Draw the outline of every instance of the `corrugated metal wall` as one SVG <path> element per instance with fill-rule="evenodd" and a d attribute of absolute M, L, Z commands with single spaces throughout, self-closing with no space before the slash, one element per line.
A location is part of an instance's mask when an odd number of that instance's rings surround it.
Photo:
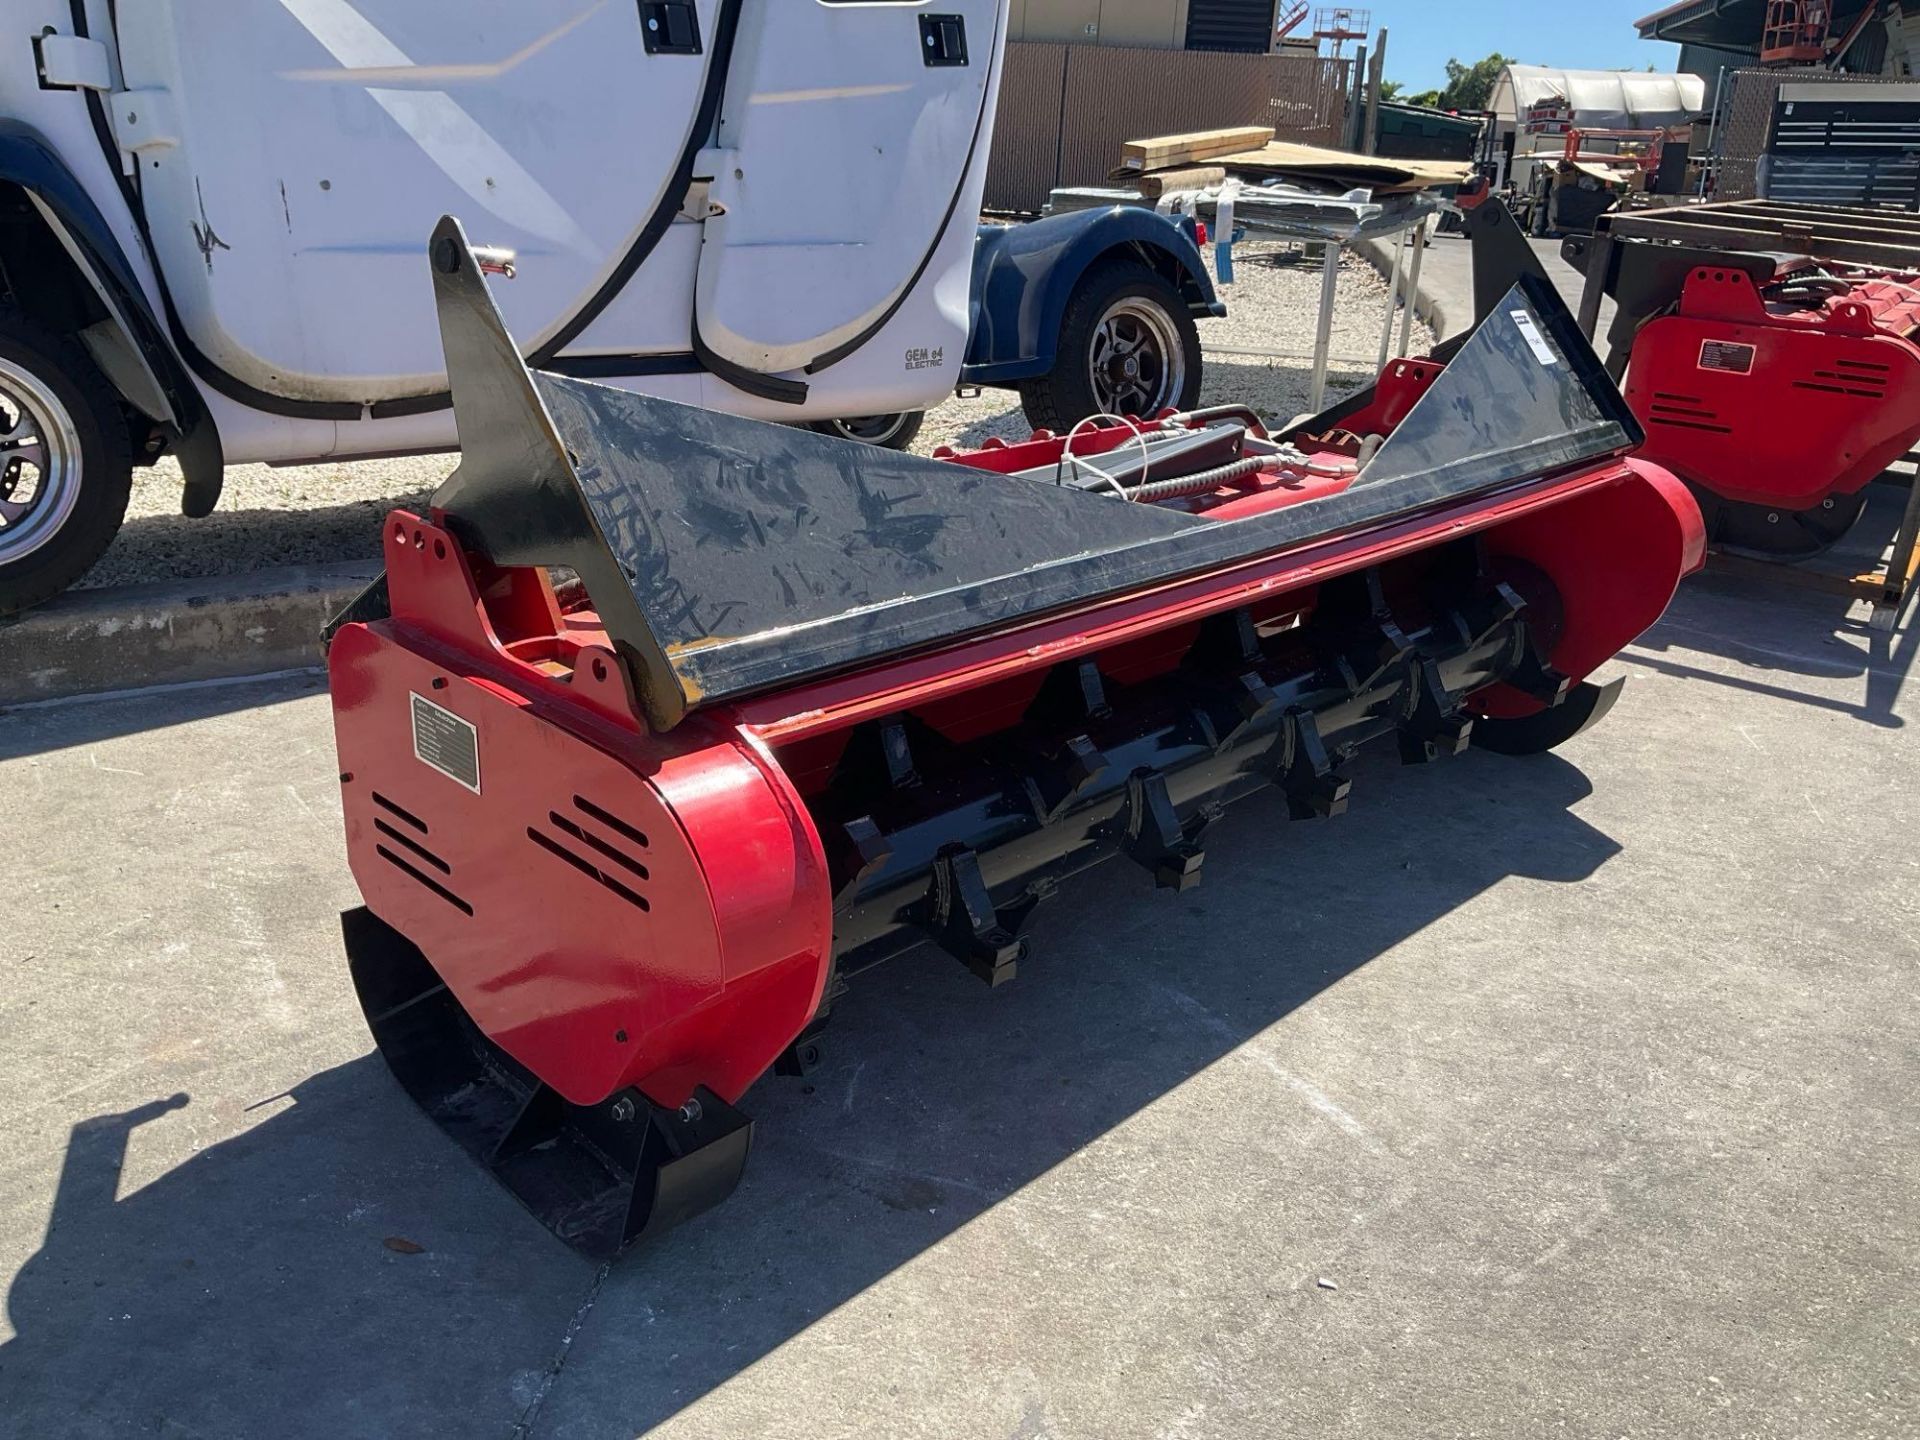
<path fill-rule="evenodd" d="M 1312 56 L 1258 55 L 1021 43 L 1007 45 L 996 128 L 990 158 L 985 205 L 992 210 L 1037 211 L 1055 186 L 1099 183 L 1118 165 L 1123 142 L 1136 138 L 1232 126 L 1271 125 L 1282 138 L 1336 145 L 1345 120 L 1351 63 Z"/>
<path fill-rule="evenodd" d="M 1767 172 L 1760 183 L 1768 198 L 1785 201 L 1877 207 L 1910 212 L 1920 210 L 1920 83 L 1865 87 L 1827 82 L 1781 86 L 1776 101 Z"/>
<path fill-rule="evenodd" d="M 1822 74 L 1803 70 L 1754 70 L 1742 70 L 1728 75 L 1725 102 L 1713 146 L 1718 158 L 1714 194 L 1717 199 L 1757 198 L 1757 164 L 1768 148 L 1775 107 L 1781 85 L 1818 79 L 1821 83 L 1866 87 L 1915 84 L 1911 78 Z"/>

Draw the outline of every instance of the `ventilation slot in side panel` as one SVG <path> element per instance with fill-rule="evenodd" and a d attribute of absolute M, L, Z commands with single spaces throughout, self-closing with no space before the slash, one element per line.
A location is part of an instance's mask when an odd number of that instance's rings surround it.
<path fill-rule="evenodd" d="M 1805 378 L 1792 381 L 1794 388 L 1845 395 L 1874 400 L 1884 399 L 1889 381 L 1891 367 L 1870 362 L 1839 360 L 1830 368 L 1816 368 Z"/>
<path fill-rule="evenodd" d="M 473 907 L 435 876 L 451 878 L 452 866 L 414 836 L 426 836 L 430 829 L 424 819 L 377 792 L 370 797 L 382 813 L 373 817 L 373 828 L 380 838 L 375 845 L 376 855 L 466 916 L 473 916 Z"/>
<path fill-rule="evenodd" d="M 527 837 L 539 847 L 591 878 L 624 900 L 643 911 L 651 909 L 646 898 L 610 871 L 594 863 L 535 827 L 529 826 L 526 831 Z"/>
<path fill-rule="evenodd" d="M 583 814 L 593 819 L 622 836 L 643 851 L 648 847 L 648 839 L 644 833 L 596 804 L 577 794 L 572 797 L 574 806 Z"/>
<path fill-rule="evenodd" d="M 421 834 L 428 834 L 428 827 L 426 822 L 408 810 L 377 792 L 373 792 L 371 797 L 375 805 Z"/>
<path fill-rule="evenodd" d="M 1722 423 L 1717 412 L 1703 407 L 1701 397 L 1684 395 L 1673 392 L 1653 392 L 1652 401 L 1647 419 L 1649 424 L 1690 429 L 1719 434 L 1731 434 L 1731 427 Z"/>
<path fill-rule="evenodd" d="M 376 853 L 383 859 L 435 895 L 467 916 L 473 916 L 473 908 L 460 897 L 411 861 L 385 844 L 376 844 Z M 444 863 L 432 857 L 427 857 L 444 871 Z M 411 847 L 416 853 L 419 847 Z"/>

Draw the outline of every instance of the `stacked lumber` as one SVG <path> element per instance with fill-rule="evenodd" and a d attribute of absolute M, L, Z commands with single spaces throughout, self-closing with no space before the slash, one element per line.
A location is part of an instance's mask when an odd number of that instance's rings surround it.
<path fill-rule="evenodd" d="M 1473 167 L 1467 162 L 1378 157 L 1285 141 L 1269 141 L 1258 147 L 1217 156 L 1212 161 L 1230 174 L 1257 181 L 1273 178 L 1304 184 L 1318 183 L 1341 189 L 1366 188 L 1378 194 L 1401 193 L 1461 183 L 1470 177 Z"/>
<path fill-rule="evenodd" d="M 1148 172 L 1117 171 L 1108 178 L 1131 185 L 1143 198 L 1157 201 L 1168 192 L 1204 190 L 1223 183 L 1228 173 L 1221 166 L 1188 166 Z"/>
<path fill-rule="evenodd" d="M 1164 136 L 1124 142 L 1121 170 L 1131 172 L 1163 170 L 1214 161 L 1217 157 L 1258 148 L 1272 141 L 1275 133 L 1271 127 L 1238 127 Z"/>
<path fill-rule="evenodd" d="M 1274 139 L 1270 127 L 1240 127 L 1130 140 L 1122 146 L 1122 163 L 1107 178 L 1135 189 L 1143 198 L 1156 201 L 1170 191 L 1207 189 L 1231 175 L 1255 184 L 1275 179 L 1306 190 L 1339 194 L 1364 188 L 1378 195 L 1400 194 L 1462 183 L 1471 176 L 1472 166 L 1464 162 L 1386 158 Z"/>

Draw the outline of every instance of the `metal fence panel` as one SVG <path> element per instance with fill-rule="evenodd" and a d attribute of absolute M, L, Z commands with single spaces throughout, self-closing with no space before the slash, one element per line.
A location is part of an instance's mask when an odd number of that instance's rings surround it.
<path fill-rule="evenodd" d="M 1271 125 L 1283 139 L 1337 145 L 1345 123 L 1351 62 L 1311 56 L 1242 54 L 1023 43 L 1009 43 L 984 202 L 989 210 L 1038 211 L 1052 187 L 1100 183 L 1119 162 L 1122 143 L 1130 139 L 1232 126 Z"/>
<path fill-rule="evenodd" d="M 990 210 L 1037 210 L 1056 181 L 1063 121 L 1068 53 L 1074 47 L 1051 43 L 1014 43 L 1007 45 L 983 204 Z"/>

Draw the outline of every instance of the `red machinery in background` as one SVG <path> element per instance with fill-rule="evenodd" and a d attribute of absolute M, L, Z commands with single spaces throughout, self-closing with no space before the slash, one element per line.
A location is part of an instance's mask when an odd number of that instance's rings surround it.
<path fill-rule="evenodd" d="M 1685 479 L 1702 503 L 1711 541 L 1731 555 L 1770 561 L 1813 558 L 1848 533 L 1863 511 L 1871 483 L 1920 442 L 1920 218 L 1881 211 L 1757 200 L 1602 216 L 1593 237 L 1568 239 L 1563 254 L 1587 276 L 1579 321 L 1592 335 L 1603 296 L 1616 301 L 1607 364 L 1648 436 L 1640 453 Z M 1913 579 L 1920 517 L 1919 486 L 1911 493 L 1886 565 L 1867 574 L 1797 571 L 1874 605 L 1873 624 L 1890 628 Z"/>
<path fill-rule="evenodd" d="M 1678 127 L 1633 129 L 1592 127 L 1568 127 L 1562 157 L 1562 163 L 1571 166 L 1586 162 L 1637 170 L 1644 174 L 1658 174 L 1666 145 L 1674 138 Z M 1589 145 L 1597 140 L 1616 146 L 1613 150 L 1589 149 Z"/>
<path fill-rule="evenodd" d="M 1078 870 L 1121 857 L 1154 886 L 1181 891 L 1201 879 L 1210 824 L 1228 804 L 1272 786 L 1303 822 L 1345 810 L 1348 757 L 1375 740 L 1420 764 L 1478 745 L 1512 754 L 1545 750 L 1602 717 L 1619 689 L 1585 677 L 1657 618 L 1704 548 L 1698 511 L 1678 481 L 1630 454 L 1640 433 L 1549 285 L 1524 277 L 1441 362 L 1395 361 L 1371 390 L 1279 435 L 1240 409 L 1167 416 L 926 460 L 526 370 L 456 224 L 443 221 L 430 253 L 463 455 L 426 516 L 396 511 L 385 526 L 386 576 L 332 627 L 329 659 L 349 860 L 366 905 L 343 918 L 351 971 L 379 1049 L 412 1097 L 564 1240 L 603 1256 L 723 1198 L 739 1178 L 751 1135 L 741 1096 L 769 1068 L 806 1069 L 815 1036 L 856 971 L 913 946 L 932 945 L 996 986 L 1026 962 L 1029 917 Z"/>

